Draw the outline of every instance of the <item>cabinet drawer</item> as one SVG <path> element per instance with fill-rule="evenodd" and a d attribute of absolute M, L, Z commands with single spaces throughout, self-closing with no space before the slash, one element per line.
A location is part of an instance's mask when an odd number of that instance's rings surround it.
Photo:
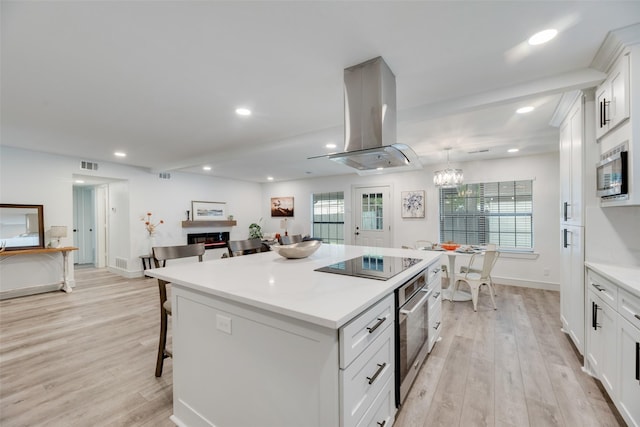
<path fill-rule="evenodd" d="M 393 324 L 394 320 L 394 294 L 389 295 L 346 325 L 339 329 L 340 351 L 340 368 L 343 369 L 350 365 L 358 355 L 364 351 L 376 338 L 382 334 L 384 330 Z"/>
<path fill-rule="evenodd" d="M 428 334 L 429 344 L 428 348 L 430 353 L 438 339 L 442 328 L 441 324 L 442 320 L 441 297 L 440 302 L 435 306 L 433 311 L 430 306 L 429 317 L 429 329 Z"/>
<path fill-rule="evenodd" d="M 387 381 L 394 378 L 394 353 L 393 328 L 387 327 L 377 339 L 345 370 L 340 370 L 340 384 L 343 395 L 341 400 L 342 406 L 341 411 L 342 427 L 352 427 L 357 425 L 372 405 L 375 399 L 381 392 Z"/>
<path fill-rule="evenodd" d="M 616 310 L 617 310 L 617 298 L 618 288 L 609 281 L 596 273 L 589 271 L 588 278 L 588 290 L 590 290 L 597 294 L 602 300 L 605 303 Z"/>
<path fill-rule="evenodd" d="M 441 305 L 442 298 L 441 285 L 440 279 L 437 282 L 429 286 L 430 289 L 432 289 L 432 292 L 429 303 L 429 313 L 433 313 L 437 306 Z"/>
<path fill-rule="evenodd" d="M 640 297 L 633 295 L 627 291 L 623 289 L 619 289 L 618 294 L 618 312 L 633 325 L 640 330 Z"/>
<path fill-rule="evenodd" d="M 440 261 L 438 261 L 428 266 L 427 271 L 427 286 L 431 287 L 432 286 L 434 282 L 438 281 L 439 282 L 440 281 L 441 273 L 441 265 Z"/>
<path fill-rule="evenodd" d="M 381 393 L 376 398 L 371 406 L 360 422 L 358 423 L 358 427 L 391 427 L 394 421 L 396 408 L 395 407 L 395 402 L 394 381 L 392 377 L 386 383 Z"/>

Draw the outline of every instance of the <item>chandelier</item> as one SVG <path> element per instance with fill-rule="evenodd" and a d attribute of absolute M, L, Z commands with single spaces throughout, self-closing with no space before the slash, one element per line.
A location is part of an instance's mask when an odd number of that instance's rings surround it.
<path fill-rule="evenodd" d="M 436 187 L 445 188 L 454 188 L 462 184 L 463 180 L 463 173 L 461 169 L 454 169 L 450 167 L 449 162 L 449 152 L 452 148 L 446 148 L 447 154 L 447 168 L 443 170 L 435 171 L 433 181 Z"/>

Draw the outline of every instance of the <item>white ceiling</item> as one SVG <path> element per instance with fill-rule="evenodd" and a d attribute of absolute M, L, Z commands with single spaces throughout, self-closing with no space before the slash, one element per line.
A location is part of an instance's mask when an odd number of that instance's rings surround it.
<path fill-rule="evenodd" d="M 323 145 L 332 141 L 343 147 L 343 69 L 381 55 L 397 76 L 398 142 L 409 144 L 425 164 L 445 163 L 444 147 L 452 147 L 451 162 L 506 157 L 506 148 L 520 148 L 519 156 L 557 150 L 557 131 L 548 124 L 563 91 L 591 86 L 604 76 L 589 66 L 608 32 L 640 21 L 640 1 L 563 2 L 517 1 L 480 2 L 324 1 L 163 1 L 18 2 L 2 0 L 1 144 L 100 161 L 117 162 L 162 171 L 183 170 L 201 173 L 205 163 L 214 169 L 208 174 L 265 183 L 267 175 L 283 180 L 353 172 L 326 159 L 306 159 L 329 152 Z M 551 26 L 560 29 L 560 35 L 547 45 L 532 47 L 524 43 L 531 34 Z M 527 103 L 538 107 L 532 114 L 515 116 L 514 109 Z M 238 117 L 233 111 L 240 105 L 254 110 L 251 117 Z M 125 159 L 113 158 L 116 149 L 129 153 Z"/>

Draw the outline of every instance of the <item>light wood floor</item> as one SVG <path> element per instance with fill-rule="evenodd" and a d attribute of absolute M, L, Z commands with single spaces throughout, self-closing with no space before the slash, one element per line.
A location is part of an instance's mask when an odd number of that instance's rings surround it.
<path fill-rule="evenodd" d="M 154 370 L 159 324 L 157 285 L 154 279 L 125 279 L 102 270 L 80 269 L 76 271 L 77 286 L 71 294 L 57 292 L 0 301 L 0 426 L 173 426 L 169 420 L 172 404 L 172 361 L 167 359 L 162 379 L 155 378 Z M 397 427 L 448 426 L 621 426 L 595 381 L 581 372 L 579 360 L 559 327 L 559 294 L 555 292 L 498 286 L 497 311 L 490 309 L 488 296 L 481 294 L 478 312 L 474 314 L 470 303 L 443 303 L 442 338 L 423 367 L 396 421 Z"/>

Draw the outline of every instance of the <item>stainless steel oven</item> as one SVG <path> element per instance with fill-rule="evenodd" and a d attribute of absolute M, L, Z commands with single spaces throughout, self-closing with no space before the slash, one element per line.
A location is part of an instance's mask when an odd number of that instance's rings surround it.
<path fill-rule="evenodd" d="M 428 353 L 428 323 L 429 315 L 428 310 L 431 291 L 427 286 L 428 268 L 424 270 L 396 290 L 396 385 L 396 405 L 402 404 Z"/>

